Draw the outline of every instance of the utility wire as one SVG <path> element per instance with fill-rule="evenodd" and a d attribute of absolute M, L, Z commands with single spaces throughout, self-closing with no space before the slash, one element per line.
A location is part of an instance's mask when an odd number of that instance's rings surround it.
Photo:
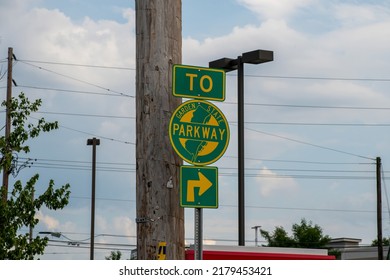
<path fill-rule="evenodd" d="M 376 211 L 372 210 L 366 210 L 340 209 L 320 208 L 314 208 L 294 207 L 284 207 L 264 206 L 251 206 L 249 205 L 244 207 L 251 209 L 262 209 L 283 210 L 304 211 L 310 211 L 331 212 L 336 212 L 355 213 L 376 213 Z M 224 207 L 237 208 L 237 205 L 233 205 L 225 204 L 226 205 L 221 205 L 219 206 Z"/>
<path fill-rule="evenodd" d="M 249 205 L 245 205 L 245 208 L 250 209 L 263 209 L 278 210 L 307 211 L 330 212 L 334 212 L 357 213 L 376 213 L 376 211 L 374 210 L 350 209 L 341 209 L 321 208 L 299 207 L 289 207 L 267 206 L 261 206 Z M 125 202 L 136 203 L 136 200 L 132 199 L 118 198 L 106 198 L 96 197 L 96 200 L 103 201 L 118 201 Z M 85 196 L 70 195 L 72 199 L 92 200 L 91 199 L 91 197 Z M 219 204 L 219 207 L 235 208 L 239 207 L 237 205 L 227 204 Z M 78 233 L 73 233 L 76 234 Z"/>
<path fill-rule="evenodd" d="M 133 71 L 137 70 L 135 68 L 116 66 L 106 66 L 100 65 L 80 64 L 72 63 L 56 62 L 44 61 L 30 60 L 18 59 L 18 61 L 25 62 L 33 63 L 46 64 L 58 65 L 71 66 L 81 67 L 94 68 L 110 69 L 119 70 L 129 70 Z"/>
<path fill-rule="evenodd" d="M 244 177 L 251 178 L 263 178 L 286 179 L 304 179 L 327 180 L 373 180 L 377 177 L 373 176 L 341 175 L 326 175 L 304 174 L 272 174 L 246 173 Z M 56 169 L 67 170 L 90 171 L 90 167 L 86 166 L 78 166 L 59 164 L 35 164 L 30 166 L 32 168 Z M 98 171 L 117 172 L 131 173 L 135 173 L 137 169 L 121 168 L 96 167 Z M 238 172 L 220 172 L 219 175 L 223 177 L 234 177 L 238 176 Z M 355 172 L 358 173 L 369 173 L 369 171 L 361 172 Z M 270 168 L 269 171 L 273 171 Z"/>
<path fill-rule="evenodd" d="M 65 247 L 72 248 L 87 249 L 91 248 L 89 246 L 90 243 L 83 242 L 72 244 L 72 242 L 71 241 L 57 240 L 49 239 L 48 242 L 49 240 L 48 246 Z M 99 243 L 95 242 L 94 245 L 96 246 L 95 249 L 106 250 L 116 250 L 131 251 L 131 249 L 127 249 L 122 247 L 129 247 L 133 248 L 137 246 L 136 245 L 128 244 L 119 244 L 103 243 Z M 55 244 L 51 244 L 51 242 L 53 243 Z M 111 246 L 109 247 L 106 246 Z"/>
<path fill-rule="evenodd" d="M 32 158 L 20 157 L 18 161 L 24 162 L 28 160 L 32 162 L 29 166 L 30 167 L 63 169 L 90 170 L 90 161 L 81 161 L 61 159 Z M 316 169 L 283 168 L 267 168 L 268 171 L 273 172 L 294 172 L 317 173 L 353 173 L 351 174 L 357 173 L 361 174 L 365 173 L 369 174 L 375 171 L 363 170 Z M 135 172 L 135 163 L 103 162 L 97 162 L 97 168 L 102 171 L 134 172 Z M 366 165 L 368 164 L 373 165 L 373 163 L 364 163 L 342 162 L 324 162 L 308 161 L 286 160 L 274 160 L 250 158 L 250 160 L 254 160 L 267 162 L 268 161 L 272 162 L 301 164 L 332 165 Z M 236 170 L 236 167 L 220 167 L 219 170 Z M 245 168 L 249 171 L 261 171 L 261 168 Z M 238 174 L 236 173 L 224 173 L 221 175 L 231 176 L 235 176 Z M 256 176 L 259 174 L 246 174 L 249 176 Z M 225 156 L 231 158 L 236 158 L 232 156 Z"/>
<path fill-rule="evenodd" d="M 40 161 L 57 162 L 62 162 L 82 164 L 90 164 L 90 161 L 78 161 L 74 160 L 56 159 L 50 159 L 42 158 L 33 159 L 36 161 Z M 102 162 L 98 161 L 97 164 L 100 165 L 100 164 L 105 165 L 113 165 L 130 166 L 134 166 L 136 165 L 132 163 L 128 163 L 110 162 Z M 33 160 L 30 158 L 22 157 L 18 157 L 22 160 Z"/>
<path fill-rule="evenodd" d="M 390 123 L 384 123 L 380 124 L 376 123 L 312 123 L 304 122 L 306 123 L 300 122 L 271 122 L 251 121 L 245 121 L 246 124 L 250 124 L 269 125 L 281 125 L 302 126 L 342 126 L 363 127 L 386 127 L 390 126 Z M 229 123 L 234 124 L 238 123 L 234 121 L 229 121 Z"/>
<path fill-rule="evenodd" d="M 63 89 L 53 88 L 43 87 L 24 85 L 18 85 L 17 87 L 33 89 L 45 90 L 52 91 L 64 92 L 73 93 L 80 93 L 84 94 L 101 95 L 105 96 L 122 97 L 126 97 L 135 98 L 135 96 L 122 94 L 121 95 L 110 93 L 106 93 L 87 91 L 75 90 Z"/>
<path fill-rule="evenodd" d="M 261 78 L 284 79 L 288 79 L 311 80 L 323 80 L 346 81 L 351 81 L 384 82 L 390 82 L 390 78 L 354 78 L 332 77 L 306 76 L 299 76 L 277 75 L 266 75 L 244 74 L 245 77 Z M 28 63 L 51 64 L 55 65 L 74 66 L 78 67 L 101 68 L 106 69 L 127 70 L 134 71 L 137 69 L 132 67 L 111 66 L 99 65 L 81 64 L 60 62 L 46 61 L 32 60 L 22 59 L 18 59 L 18 61 Z M 236 74 L 229 73 L 228 76 L 236 76 Z"/>
<path fill-rule="evenodd" d="M 364 162 L 366 163 L 360 162 L 331 162 L 311 161 L 294 160 L 276 159 L 267 159 L 257 158 L 245 157 L 246 160 L 258 161 L 271 162 L 291 163 L 307 164 L 311 164 L 330 165 L 372 165 L 376 163 L 370 163 Z M 232 156 L 226 155 L 225 158 L 239 158 L 236 156 Z"/>
<path fill-rule="evenodd" d="M 252 106 L 275 107 L 284 107 L 299 108 L 322 109 L 329 109 L 352 110 L 390 110 L 390 107 L 374 107 L 352 106 L 332 106 L 312 105 L 290 104 L 283 104 L 261 103 L 252 103 L 246 102 L 245 105 Z M 135 98 L 135 95 L 122 95 L 106 93 L 95 92 L 78 90 L 62 89 L 45 87 L 41 87 L 28 85 L 18 85 L 18 87 L 25 88 L 45 90 L 62 92 L 79 93 L 99 95 L 113 96 L 120 97 L 120 96 L 125 97 Z M 237 105 L 237 102 L 233 102 L 225 101 L 224 104 Z M 344 125 L 350 125 L 349 123 Z M 327 123 L 323 125 L 328 125 Z M 267 124 L 266 122 L 263 124 Z M 108 89 L 103 88 L 106 90 Z M 1 87 L 4 88 L 6 87 Z M 317 124 L 320 125 L 322 124 Z"/>
<path fill-rule="evenodd" d="M 300 175 L 288 174 L 284 175 L 278 174 L 245 174 L 245 177 L 254 178 L 262 178 L 283 179 L 306 179 L 327 180 L 373 180 L 377 177 L 373 176 L 351 176 L 323 175 Z M 233 177 L 235 177 L 239 175 L 236 173 L 219 173 L 220 176 Z"/>
<path fill-rule="evenodd" d="M 372 179 L 374 176 L 369 177 L 367 176 L 350 176 L 344 175 L 340 176 L 330 175 L 299 175 L 301 174 L 293 175 L 264 174 L 253 174 L 249 173 L 245 176 L 252 177 L 295 177 L 303 176 L 306 178 L 327 178 L 332 179 L 336 177 L 348 179 L 353 178 L 355 179 L 366 178 Z M 374 171 L 361 171 L 339 170 L 321 170 L 299 169 L 274 168 L 265 170 L 273 172 L 302 172 L 315 173 L 313 172 L 322 173 L 344 173 L 361 174 L 365 173 L 367 174 L 374 173 Z M 33 163 L 30 167 L 44 168 L 63 169 L 86 170 L 90 170 L 90 165 L 81 165 L 57 163 L 41 163 Z M 101 166 L 97 166 L 97 170 L 101 171 L 120 172 L 134 172 L 137 170 L 135 168 L 113 167 Z M 237 176 L 237 172 L 231 173 L 227 173 L 221 172 L 220 175 L 223 176 Z M 237 168 L 229 168 L 219 167 L 220 171 L 225 170 L 231 170 Z M 261 171 L 261 169 L 251 168 L 245 170 L 254 171 Z"/>
<path fill-rule="evenodd" d="M 287 79 L 308 80 L 325 80 L 330 81 L 328 80 L 335 81 L 354 81 L 373 82 L 390 82 L 390 78 L 350 78 L 334 77 L 304 76 L 292 76 L 272 75 L 263 75 L 245 74 L 246 77 L 262 78 L 283 79 Z"/>
<path fill-rule="evenodd" d="M 335 152 L 341 153 L 353 156 L 371 160 L 375 160 L 376 159 L 372 158 L 344 151 L 323 146 L 299 140 L 294 139 L 287 137 L 274 134 L 254 129 L 248 128 L 246 127 L 245 129 L 270 136 L 276 137 L 287 140 L 295 142 L 302 144 L 309 145 L 318 148 L 329 150 Z M 108 140 L 122 143 L 127 144 L 135 145 L 135 143 L 127 141 L 123 141 L 107 137 L 101 136 L 99 136 L 100 138 Z M 69 130 L 89 135 L 96 136 L 95 134 L 90 133 L 63 126 L 61 124 L 61 127 Z M 236 125 L 235 123 L 232 124 Z"/>
<path fill-rule="evenodd" d="M 296 160 L 274 159 L 252 158 L 246 158 L 247 160 L 262 161 L 267 162 L 290 163 L 310 164 L 331 165 L 374 165 L 374 163 L 352 162 L 332 162 L 308 161 Z M 34 158 L 35 161 L 52 162 L 58 162 L 75 163 L 80 164 L 78 163 L 90 164 L 90 161 L 81 161 L 61 159 Z M 133 163 L 113 162 L 102 162 L 98 161 L 96 165 L 111 165 L 132 166 L 137 165 Z M 31 158 L 19 157 L 22 160 L 32 160 Z M 235 156 L 223 156 L 229 158 L 238 158 Z M 225 169 L 230 169 L 226 166 Z M 219 167 L 223 169 L 224 167 Z"/>
<path fill-rule="evenodd" d="M 36 113 L 38 113 L 42 114 L 61 115 L 71 116 L 84 117 L 91 117 L 104 118 L 108 118 L 125 119 L 136 119 L 135 117 L 127 116 L 123 116 L 105 115 L 89 114 L 79 113 L 75 113 L 57 112 L 40 111 Z"/>
<path fill-rule="evenodd" d="M 284 171 L 291 172 L 310 172 L 329 173 L 370 173 L 375 174 L 374 170 L 371 171 L 367 170 L 346 170 L 326 169 L 307 169 L 287 168 L 268 168 L 265 170 L 274 172 L 275 171 L 279 172 L 281 171 L 286 172 Z M 235 170 L 238 168 L 234 167 L 219 167 L 220 170 Z M 245 168 L 245 170 L 254 171 L 260 171 L 264 169 L 260 168 Z"/>
<path fill-rule="evenodd" d="M 351 123 L 312 123 L 290 122 L 272 122 L 250 121 L 245 121 L 245 124 L 249 124 L 272 125 L 281 125 L 304 126 L 350 126 L 355 127 L 353 126 L 360 127 L 385 127 L 390 126 L 390 123 L 380 123 L 382 124 L 374 123 L 355 123 L 357 124 Z M 40 111 L 36 113 L 40 113 L 42 114 L 65 115 L 69 116 L 92 117 L 112 118 L 123 119 L 136 119 L 135 117 L 129 116 L 121 116 L 105 115 L 89 114 L 77 113 L 55 112 Z M 229 121 L 230 124 L 237 124 L 237 121 Z"/>
<path fill-rule="evenodd" d="M 129 141 L 125 141 L 112 138 L 103 136 L 96 135 L 96 134 L 83 131 L 75 129 L 61 125 L 58 126 L 61 128 L 63 128 L 72 131 L 96 137 L 103 139 L 108 140 L 115 142 L 132 145 L 135 145 L 135 143 Z M 38 120 L 40 119 L 30 116 L 29 117 L 36 120 Z"/>
<path fill-rule="evenodd" d="M 318 148 L 327 150 L 352 156 L 375 161 L 375 158 L 372 158 L 365 156 L 340 150 L 327 147 L 299 140 L 294 139 L 287 137 L 274 134 L 258 130 L 245 127 L 247 128 L 244 129 L 249 130 L 258 133 L 270 136 L 279 138 L 298 143 L 311 146 Z"/>
<path fill-rule="evenodd" d="M 330 109 L 351 110 L 390 110 L 390 107 L 373 107 L 353 106 L 333 106 L 313 105 L 293 104 L 282 104 L 262 103 L 255 103 L 245 102 L 244 106 L 245 105 L 252 106 L 277 107 L 282 107 L 299 108 L 320 109 Z M 235 105 L 237 105 L 237 102 L 233 102 L 225 101 L 224 104 Z"/>
<path fill-rule="evenodd" d="M 61 125 L 59 125 L 59 127 L 72 131 L 80 133 L 87 135 L 93 136 L 98 138 L 107 140 L 124 144 L 132 145 L 136 145 L 135 143 L 128 141 L 120 140 L 108 137 L 96 135 L 96 134 L 83 131 L 75 129 Z"/>
<path fill-rule="evenodd" d="M 3 79 L 8 72 L 8 67 L 0 77 L 0 81 Z M 12 66 L 15 66 L 17 63 L 16 59 L 15 61 L 14 59 Z M 6 59 L 6 62 L 8 62 L 8 59 Z M 0 73 L 1 75 L 1 71 Z"/>
<path fill-rule="evenodd" d="M 78 166 L 80 167 L 75 166 L 50 164 L 34 164 L 34 165 L 30 167 L 36 168 L 53 169 L 69 170 L 86 171 L 90 171 L 91 169 L 91 167 L 84 166 Z M 119 168 L 105 168 L 97 167 L 96 170 L 98 171 L 117 172 L 133 173 L 137 170 L 133 169 Z"/>
<path fill-rule="evenodd" d="M 43 167 L 47 166 L 60 167 L 73 167 L 77 168 L 84 167 L 90 169 L 90 161 L 77 161 L 65 160 L 43 159 L 34 159 L 30 158 L 20 157 L 18 162 L 33 161 L 31 165 L 38 165 Z M 322 173 L 357 173 L 361 174 L 364 173 L 373 174 L 376 172 L 372 170 L 351 170 L 329 169 L 313 169 L 285 168 L 267 168 L 266 171 L 277 172 L 304 172 L 315 173 L 313 172 Z M 131 163 L 125 163 L 103 162 L 97 162 L 97 168 L 100 168 L 109 170 L 113 169 L 135 171 L 135 164 Z M 220 170 L 236 170 L 236 167 L 219 167 Z M 246 168 L 246 170 L 251 171 L 260 171 L 264 169 L 260 168 Z"/>
<path fill-rule="evenodd" d="M 110 92 L 115 93 L 119 95 L 133 98 L 135 97 L 124 93 L 112 90 L 93 83 L 82 80 L 74 77 L 59 73 L 55 71 L 38 66 L 27 62 L 21 62 L 32 67 L 34 67 L 47 72 L 61 76 L 72 80 L 92 86 Z"/>

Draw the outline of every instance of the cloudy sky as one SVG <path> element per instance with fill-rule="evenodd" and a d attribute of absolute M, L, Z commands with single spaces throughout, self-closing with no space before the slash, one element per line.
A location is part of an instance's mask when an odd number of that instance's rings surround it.
<path fill-rule="evenodd" d="M 384 0 L 282 0 L 278 1 L 256 0 L 183 0 L 183 64 L 208 67 L 208 62 L 223 57 L 235 57 L 250 50 L 261 49 L 274 51 L 274 61 L 263 65 L 245 65 L 246 245 L 254 246 L 254 232 L 251 227 L 259 225 L 270 232 L 278 225 L 290 230 L 292 224 L 305 218 L 321 226 L 325 233 L 335 238 L 349 237 L 362 239 L 362 244 L 369 244 L 376 236 L 376 198 L 375 157 L 382 157 L 384 176 L 389 171 L 390 81 L 390 3 Z M 42 192 L 51 178 L 59 185 L 70 183 L 72 192 L 70 203 L 63 211 L 54 212 L 44 209 L 39 214 L 41 221 L 35 230 L 62 232 L 64 236 L 57 240 L 54 236 L 42 259 L 89 259 L 89 246 L 92 148 L 86 144 L 88 138 L 97 137 L 102 141 L 97 149 L 96 238 L 96 259 L 103 259 L 113 250 L 120 249 L 127 257 L 135 242 L 135 5 L 134 0 L 69 0 L 65 1 L 43 0 L 5 0 L 0 2 L 0 89 L 5 99 L 6 91 L 7 49 L 12 46 L 17 60 L 14 64 L 13 77 L 18 86 L 13 88 L 14 96 L 22 91 L 31 99 L 41 98 L 43 102 L 40 112 L 31 116 L 31 122 L 42 116 L 49 121 L 59 120 L 60 129 L 30 142 L 32 153 L 19 156 L 37 159 L 31 167 L 22 170 L 16 179 L 25 180 L 37 172 L 41 174 L 37 193 Z M 224 156 L 213 165 L 219 168 L 219 208 L 204 210 L 204 238 L 211 244 L 237 245 L 237 95 L 236 72 L 227 74 L 227 94 L 225 102 L 217 104 L 229 121 L 231 134 L 230 144 Z M 383 235 L 389 237 L 390 229 L 385 177 L 383 183 Z M 193 243 L 193 209 L 187 209 L 185 224 L 187 244 Z M 68 245 L 67 240 L 84 240 L 79 247 Z M 1 111 L 0 121 L 4 122 L 5 113 Z"/>

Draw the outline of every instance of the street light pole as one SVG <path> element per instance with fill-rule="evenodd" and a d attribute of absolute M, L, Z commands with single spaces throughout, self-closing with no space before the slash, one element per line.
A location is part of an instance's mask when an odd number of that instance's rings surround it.
<path fill-rule="evenodd" d="M 258 247 L 258 229 L 261 229 L 261 226 L 254 226 L 251 228 L 255 230 L 255 247 Z"/>
<path fill-rule="evenodd" d="M 227 58 L 223 58 L 209 62 L 209 68 L 218 68 L 223 69 L 227 72 L 237 70 L 237 82 L 238 86 L 237 91 L 238 114 L 237 118 L 238 126 L 238 240 L 239 246 L 245 246 L 245 165 L 244 142 L 244 63 L 255 64 L 259 64 L 273 61 L 273 51 L 263 50 L 256 50 L 244 53 L 236 59 Z"/>
<path fill-rule="evenodd" d="M 245 169 L 244 136 L 244 64 L 242 61 L 242 56 L 238 56 L 237 61 L 237 94 L 238 106 L 237 110 L 238 132 L 238 203 L 239 207 L 238 212 L 239 217 L 238 219 L 239 223 L 238 230 L 239 230 L 238 237 L 240 246 L 245 246 L 245 186 Z"/>
<path fill-rule="evenodd" d="M 87 141 L 87 145 L 92 145 L 93 147 L 92 160 L 92 186 L 91 207 L 91 224 L 90 253 L 90 260 L 94 260 L 94 247 L 95 227 L 95 195 L 96 175 L 96 146 L 100 144 L 100 140 L 96 138 L 92 138 L 94 139 L 88 139 Z"/>

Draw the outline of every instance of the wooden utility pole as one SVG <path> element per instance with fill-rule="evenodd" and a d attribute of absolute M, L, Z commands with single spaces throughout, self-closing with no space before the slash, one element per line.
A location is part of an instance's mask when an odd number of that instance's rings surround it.
<path fill-rule="evenodd" d="M 166 259 L 184 259 L 184 211 L 179 204 L 179 166 L 183 163 L 173 150 L 169 138 L 169 121 L 173 111 L 181 104 L 181 99 L 172 96 L 172 65 L 181 63 L 182 37 L 181 0 L 136 0 L 136 118 L 136 159 L 137 163 L 136 180 L 136 192 L 137 251 L 138 259 L 156 259 L 158 246 L 166 242 Z"/>
<path fill-rule="evenodd" d="M 13 59 L 14 55 L 13 54 L 13 48 L 9 47 L 8 50 L 8 58 L 7 81 L 7 90 L 6 101 L 7 107 L 6 112 L 5 133 L 6 149 L 10 149 L 8 143 L 11 131 L 11 118 L 9 109 L 10 107 L 12 96 L 12 73 Z M 11 151 L 8 150 L 2 155 L 4 160 L 3 165 L 3 178 L 2 185 L 4 186 L 5 190 L 3 198 L 4 201 L 7 201 L 8 193 L 9 176 Z"/>

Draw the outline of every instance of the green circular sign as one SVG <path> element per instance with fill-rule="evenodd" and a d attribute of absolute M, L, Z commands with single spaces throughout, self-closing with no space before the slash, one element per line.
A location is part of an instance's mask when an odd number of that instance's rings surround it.
<path fill-rule="evenodd" d="M 218 160 L 223 155 L 227 148 L 229 142 L 230 134 L 228 123 L 223 113 L 214 104 L 204 101 L 196 100 L 192 100 L 181 104 L 175 111 L 170 119 L 169 132 L 170 141 L 174 149 L 181 158 L 187 162 L 194 165 L 208 165 Z"/>

